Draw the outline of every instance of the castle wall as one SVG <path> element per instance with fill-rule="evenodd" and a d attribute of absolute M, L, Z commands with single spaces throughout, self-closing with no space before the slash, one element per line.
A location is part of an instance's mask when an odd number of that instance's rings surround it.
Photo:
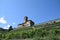
<path fill-rule="evenodd" d="M 26 15 L 24 18 L 24 23 L 23 23 L 17 26 L 20 27 L 24 27 L 22 26 L 27 27 L 35 25 L 33 24 L 35 23 L 31 20 L 28 20 L 28 17 Z"/>

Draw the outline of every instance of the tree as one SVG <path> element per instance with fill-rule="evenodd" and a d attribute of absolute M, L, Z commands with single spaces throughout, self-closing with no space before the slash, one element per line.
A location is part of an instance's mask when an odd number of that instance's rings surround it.
<path fill-rule="evenodd" d="M 9 31 L 13 30 L 12 26 L 10 26 L 8 31 Z"/>

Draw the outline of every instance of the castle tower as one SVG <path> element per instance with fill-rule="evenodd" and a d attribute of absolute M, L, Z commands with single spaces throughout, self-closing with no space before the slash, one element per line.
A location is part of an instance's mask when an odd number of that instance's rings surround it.
<path fill-rule="evenodd" d="M 28 17 L 26 15 L 24 18 L 24 22 L 25 24 L 28 20 Z"/>

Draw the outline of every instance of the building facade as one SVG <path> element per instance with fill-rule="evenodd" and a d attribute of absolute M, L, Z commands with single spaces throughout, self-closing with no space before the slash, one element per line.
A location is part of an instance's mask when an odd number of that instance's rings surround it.
<path fill-rule="evenodd" d="M 20 24 L 18 24 L 18 27 L 23 27 L 24 26 L 25 27 L 34 26 L 35 23 L 31 20 L 30 19 L 29 21 L 27 16 L 24 17 L 24 22 Z"/>

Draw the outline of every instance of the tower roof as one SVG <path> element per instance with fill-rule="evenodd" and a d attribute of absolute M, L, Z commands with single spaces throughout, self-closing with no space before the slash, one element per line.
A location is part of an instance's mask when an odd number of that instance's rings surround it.
<path fill-rule="evenodd" d="M 26 15 L 24 18 L 28 18 Z"/>

